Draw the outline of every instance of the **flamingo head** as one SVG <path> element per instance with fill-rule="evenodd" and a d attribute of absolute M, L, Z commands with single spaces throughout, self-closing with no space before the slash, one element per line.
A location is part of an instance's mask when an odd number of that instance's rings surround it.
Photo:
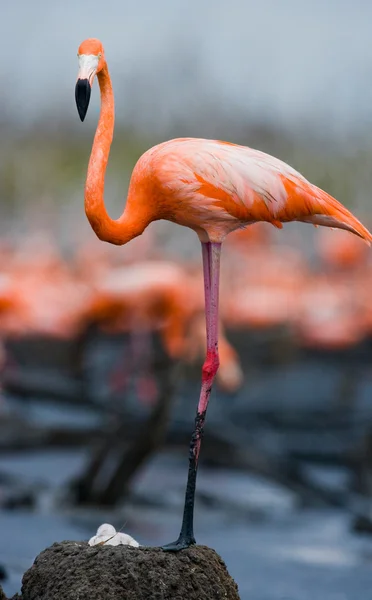
<path fill-rule="evenodd" d="M 88 109 L 93 81 L 95 76 L 103 67 L 105 63 L 104 50 L 101 42 L 97 39 L 93 38 L 89 38 L 82 42 L 78 50 L 79 71 L 75 89 L 75 97 L 78 111 L 81 121 L 84 121 Z"/>

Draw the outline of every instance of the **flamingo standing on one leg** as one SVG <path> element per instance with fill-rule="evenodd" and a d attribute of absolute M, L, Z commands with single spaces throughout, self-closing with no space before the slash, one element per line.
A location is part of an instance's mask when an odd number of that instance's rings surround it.
<path fill-rule="evenodd" d="M 283 162 L 260 151 L 220 141 L 187 138 L 168 141 L 151 148 L 140 157 L 132 173 L 125 210 L 118 220 L 110 219 L 104 204 L 104 179 L 114 128 L 114 99 L 111 81 L 101 41 L 89 38 L 81 44 L 78 51 L 79 71 L 75 94 L 79 115 L 82 121 L 86 117 L 94 76 L 98 77 L 101 95 L 101 110 L 89 163 L 85 189 L 85 210 L 93 230 L 100 239 L 118 245 L 123 245 L 141 234 L 152 221 L 165 219 L 193 229 L 201 241 L 203 258 L 207 339 L 207 353 L 202 372 L 202 384 L 195 425 L 190 447 L 188 478 L 182 526 L 179 538 L 175 543 L 164 546 L 165 550 L 179 550 L 195 543 L 193 528 L 194 501 L 197 469 L 204 423 L 213 381 L 219 366 L 218 343 L 218 318 L 219 276 L 221 245 L 227 233 L 261 220 L 269 222 L 282 229 L 282 222 L 299 221 L 349 230 L 371 243 L 372 235 L 344 206 L 325 192 L 310 183 L 299 173 Z"/>

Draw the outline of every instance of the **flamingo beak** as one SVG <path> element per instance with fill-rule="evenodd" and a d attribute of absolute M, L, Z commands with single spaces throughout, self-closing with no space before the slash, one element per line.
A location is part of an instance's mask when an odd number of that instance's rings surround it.
<path fill-rule="evenodd" d="M 79 70 L 78 77 L 75 88 L 75 98 L 78 111 L 81 121 L 84 121 L 88 109 L 91 93 L 91 89 L 94 77 L 97 71 L 99 60 L 99 56 L 93 55 L 85 55 L 83 54 L 78 56 L 79 66 Z"/>
<path fill-rule="evenodd" d="M 83 79 L 78 79 L 76 84 L 75 91 L 75 97 L 77 108 L 81 121 L 83 122 L 85 118 L 88 108 L 90 99 L 91 91 L 91 86 L 88 78 Z"/>

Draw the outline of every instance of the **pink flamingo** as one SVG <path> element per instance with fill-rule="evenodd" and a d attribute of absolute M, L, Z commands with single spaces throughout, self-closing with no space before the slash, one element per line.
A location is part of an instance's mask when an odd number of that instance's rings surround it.
<path fill-rule="evenodd" d="M 93 80 L 97 74 L 101 95 L 101 111 L 89 162 L 85 190 L 85 211 L 92 228 L 101 240 L 121 246 L 141 234 L 152 221 L 165 219 L 193 229 L 197 234 L 202 245 L 207 338 L 207 352 L 202 371 L 202 386 L 190 448 L 188 478 L 181 532 L 176 542 L 163 546 L 165 550 L 178 551 L 195 543 L 193 528 L 194 503 L 197 471 L 200 448 L 207 408 L 212 386 L 219 364 L 218 341 L 218 324 L 219 280 L 221 245 L 226 235 L 235 230 L 258 221 L 266 221 L 281 229 L 283 222 L 299 221 L 349 230 L 371 243 L 372 235 L 344 206 L 325 192 L 308 182 L 302 175 L 280 160 L 259 151 L 221 141 L 187 138 L 168 141 L 151 148 L 140 157 L 132 173 L 125 210 L 118 220 L 110 218 L 104 205 L 104 180 L 114 129 L 114 97 L 103 46 L 99 40 L 91 38 L 81 44 L 78 51 L 79 71 L 75 91 L 75 97 L 80 120 L 84 120 L 88 108 Z"/>

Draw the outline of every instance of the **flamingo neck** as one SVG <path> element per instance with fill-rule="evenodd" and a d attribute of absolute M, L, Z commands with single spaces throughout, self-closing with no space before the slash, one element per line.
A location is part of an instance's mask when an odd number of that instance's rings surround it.
<path fill-rule="evenodd" d="M 104 200 L 104 192 L 105 176 L 114 130 L 114 97 L 111 79 L 106 64 L 97 75 L 100 87 L 101 101 L 101 106 L 99 120 L 94 140 L 89 162 L 85 188 L 85 211 L 91 226 L 98 238 L 104 241 L 119 245 L 124 244 L 141 234 L 145 228 L 143 223 L 137 221 L 129 216 L 125 210 L 118 220 L 114 220 L 107 213 Z"/>

